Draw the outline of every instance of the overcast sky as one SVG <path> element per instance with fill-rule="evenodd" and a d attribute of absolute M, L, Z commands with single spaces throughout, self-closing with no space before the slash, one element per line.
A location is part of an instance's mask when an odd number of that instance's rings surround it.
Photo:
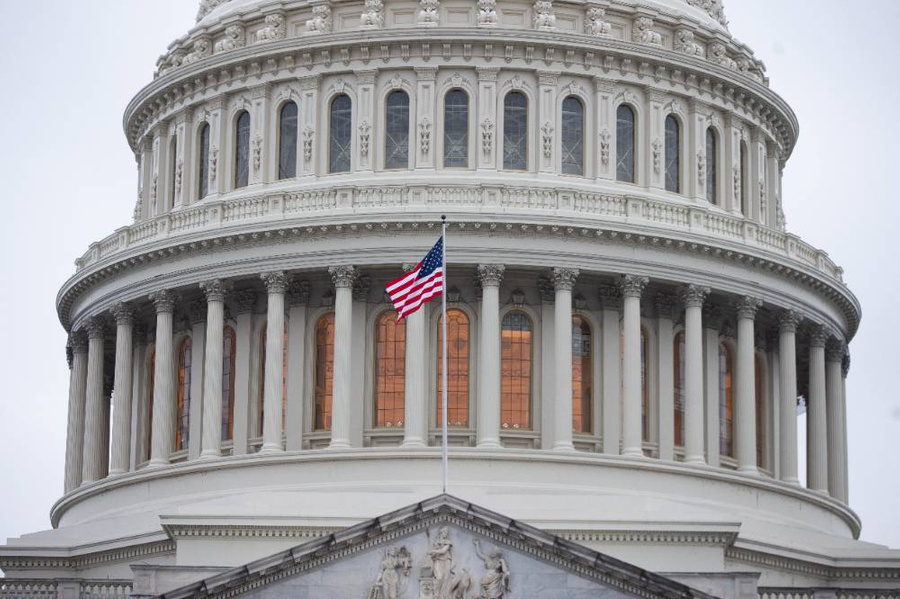
<path fill-rule="evenodd" d="M 0 0 L 0 22 L 8 24 L 0 40 L 0 113 L 3 117 L 0 169 L 2 218 L 0 222 L 0 273 L 6 282 L 0 305 L 4 344 L 0 345 L 0 540 L 49 527 L 49 509 L 62 493 L 69 371 L 64 358 L 65 334 L 57 319 L 54 302 L 59 287 L 74 271 L 73 261 L 93 242 L 130 223 L 136 192 L 135 161 L 122 132 L 122 114 L 129 99 L 149 81 L 158 55 L 193 24 L 197 0 Z M 862 539 L 900 547 L 900 519 L 896 515 L 900 490 L 900 404 L 894 379 L 900 365 L 896 340 L 900 334 L 900 281 L 893 239 L 897 236 L 900 211 L 893 177 L 899 173 L 897 103 L 900 73 L 895 27 L 900 20 L 900 1 L 866 0 L 859 11 L 839 0 L 724 0 L 734 36 L 751 46 L 767 65 L 772 87 L 794 107 L 801 124 L 800 140 L 785 173 L 784 201 L 789 230 L 827 251 L 846 271 L 845 279 L 861 301 L 865 315 L 860 332 L 851 345 L 852 367 L 848 388 L 851 505 L 863 519 Z"/>

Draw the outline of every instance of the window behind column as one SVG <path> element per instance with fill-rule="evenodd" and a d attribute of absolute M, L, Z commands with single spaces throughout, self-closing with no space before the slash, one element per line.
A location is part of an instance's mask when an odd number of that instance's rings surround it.
<path fill-rule="evenodd" d="M 577 315 L 572 318 L 572 395 L 573 407 L 572 412 L 574 432 L 588 434 L 592 432 L 593 411 L 592 406 L 593 384 L 592 334 L 590 325 L 585 318 Z"/>
<path fill-rule="evenodd" d="M 764 451 L 766 426 L 764 405 L 765 397 L 765 368 L 763 359 L 759 354 L 755 358 L 755 399 L 756 421 L 756 451 L 757 449 L 756 462 L 759 468 L 765 468 L 763 461 Z"/>
<path fill-rule="evenodd" d="M 617 126 L 616 149 L 617 153 L 616 172 L 617 181 L 636 183 L 635 168 L 635 133 L 636 123 L 634 109 L 624 104 L 617 108 Z"/>
<path fill-rule="evenodd" d="M 321 316 L 317 321 L 315 331 L 315 367 L 314 378 L 315 386 L 314 409 L 314 430 L 321 431 L 331 431 L 332 417 L 334 351 L 334 313 L 330 312 Z"/>
<path fill-rule="evenodd" d="M 465 91 L 458 89 L 453 89 L 446 94 L 444 104 L 444 167 L 458 167 L 463 168 L 468 167 L 468 158 L 469 98 Z"/>
<path fill-rule="evenodd" d="M 673 355 L 674 359 L 674 442 L 675 446 L 683 447 L 684 443 L 684 421 L 685 397 L 685 333 L 682 331 L 677 334 L 674 339 Z"/>
<path fill-rule="evenodd" d="M 236 345 L 236 335 L 234 329 L 226 325 L 223 331 L 223 341 L 222 390 L 221 435 L 223 441 L 233 439 L 234 409 L 234 388 Z"/>
<path fill-rule="evenodd" d="M 199 130 L 198 169 L 198 196 L 201 200 L 209 194 L 209 164 L 210 142 L 210 127 L 208 123 L 204 123 Z"/>
<path fill-rule="evenodd" d="M 385 123 L 385 169 L 407 169 L 410 165 L 409 147 L 410 129 L 410 103 L 408 94 L 401 90 L 395 90 L 388 95 L 386 100 Z"/>
<path fill-rule="evenodd" d="M 447 373 L 448 427 L 469 427 L 469 380 L 470 338 L 469 319 L 464 311 L 450 308 L 447 312 Z M 437 411 L 436 426 L 441 428 L 443 415 L 442 402 L 443 376 L 443 316 L 438 319 L 437 336 Z"/>
<path fill-rule="evenodd" d="M 298 105 L 293 102 L 286 102 L 281 109 L 279 116 L 279 171 L 278 180 L 293 178 L 297 176 L 297 155 L 298 133 Z"/>
<path fill-rule="evenodd" d="M 510 170 L 526 170 L 528 165 L 527 155 L 528 149 L 528 102 L 526 96 L 520 92 L 509 92 L 504 99 L 503 126 L 503 168 Z"/>
<path fill-rule="evenodd" d="M 238 116 L 235 123 L 234 179 L 233 184 L 235 189 L 246 187 L 249 182 L 250 133 L 250 115 L 248 111 L 242 111 Z"/>
<path fill-rule="evenodd" d="M 330 112 L 329 149 L 329 173 L 349 172 L 351 168 L 352 112 L 352 104 L 350 98 L 345 94 L 340 94 L 331 101 Z"/>
<path fill-rule="evenodd" d="M 264 322 L 260 334 L 259 366 L 258 421 L 258 435 L 262 437 L 264 429 L 264 419 L 265 375 L 265 371 L 267 356 L 267 322 Z M 282 375 L 282 404 L 281 409 L 282 427 L 283 431 L 285 426 L 286 406 L 286 383 L 287 363 L 288 341 L 288 324 L 285 322 L 283 336 Z"/>
<path fill-rule="evenodd" d="M 718 204 L 718 152 L 717 148 L 718 142 L 716 133 L 711 127 L 706 130 L 706 194 L 708 202 L 715 205 Z"/>
<path fill-rule="evenodd" d="M 720 343 L 719 350 L 719 427 L 720 455 L 732 458 L 734 457 L 734 446 L 733 397 L 734 362 L 732 348 L 724 343 Z"/>
<path fill-rule="evenodd" d="M 530 317 L 521 311 L 511 311 L 503 318 L 501 326 L 501 425 L 502 429 L 525 430 L 531 429 L 530 411 L 531 407 L 533 326 Z"/>
<path fill-rule="evenodd" d="M 677 193 L 681 193 L 680 170 L 680 151 L 681 147 L 680 132 L 680 127 L 678 121 L 672 114 L 666 117 L 665 126 L 665 189 L 670 192 Z"/>
<path fill-rule="evenodd" d="M 563 100 L 562 107 L 561 157 L 562 174 L 584 175 L 584 107 L 580 99 L 575 96 L 568 96 Z"/>
<path fill-rule="evenodd" d="M 375 340 L 376 344 L 375 359 L 375 427 L 380 428 L 403 427 L 405 411 L 405 361 L 406 353 L 405 320 L 398 321 L 396 311 L 385 311 L 377 319 L 375 325 Z"/>
<path fill-rule="evenodd" d="M 176 413 L 175 444 L 174 451 L 187 450 L 189 443 L 192 361 L 192 338 L 185 338 L 179 346 L 178 353 L 177 387 L 176 398 Z"/>

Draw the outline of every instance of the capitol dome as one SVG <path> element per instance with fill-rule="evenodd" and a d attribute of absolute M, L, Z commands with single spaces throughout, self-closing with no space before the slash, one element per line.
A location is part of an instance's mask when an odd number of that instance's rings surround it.
<path fill-rule="evenodd" d="M 768 83 L 763 62 L 730 34 L 721 0 L 202 0 L 195 25 L 160 56 L 154 78 L 126 107 L 123 130 L 139 166 L 133 221 L 90 245 L 56 299 L 71 368 L 64 494 L 51 509 L 52 528 L 0 546 L 0 597 L 293 596 L 278 585 L 288 578 L 312 586 L 312 575 L 295 565 L 320 556 L 343 586 L 316 596 L 389 597 L 388 585 L 365 577 L 402 570 L 401 537 L 422 597 L 441 597 L 441 565 L 423 566 L 420 553 L 455 538 L 458 573 L 484 567 L 483 597 L 596 596 L 602 586 L 628 597 L 861 597 L 898 586 L 900 556 L 859 541 L 861 522 L 849 504 L 845 382 L 861 309 L 836 263 L 787 229 L 781 176 L 798 138 L 798 119 Z M 420 261 L 439 236 L 446 215 L 447 374 L 451 497 L 441 494 L 442 313 L 437 302 L 399 320 L 384 286 Z M 568 585 L 597 584 L 582 595 L 517 582 L 530 567 Z M 491 539 L 508 563 L 506 595 L 489 576 L 501 561 L 458 539 Z M 797 432 L 799 409 L 807 410 L 807 481 L 799 480 Z"/>

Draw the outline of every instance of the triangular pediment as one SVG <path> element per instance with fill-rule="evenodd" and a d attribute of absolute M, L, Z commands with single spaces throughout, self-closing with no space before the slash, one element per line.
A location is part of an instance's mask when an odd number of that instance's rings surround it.
<path fill-rule="evenodd" d="M 289 597 L 328 597 L 354 599 L 523 599 L 543 598 L 576 599 L 599 597 L 613 599 L 632 597 L 702 598 L 706 595 L 667 578 L 651 573 L 446 494 L 368 521 L 160 596 L 165 599 L 181 599 L 189 597 L 251 597 L 255 599 L 285 599 Z"/>

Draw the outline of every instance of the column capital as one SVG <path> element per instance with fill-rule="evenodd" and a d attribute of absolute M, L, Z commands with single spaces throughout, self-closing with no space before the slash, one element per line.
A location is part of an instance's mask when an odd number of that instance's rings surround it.
<path fill-rule="evenodd" d="M 353 284 L 352 293 L 353 300 L 358 301 L 366 301 L 368 297 L 371 286 L 371 276 L 363 274 L 356 277 Z"/>
<path fill-rule="evenodd" d="M 690 284 L 681 289 L 681 298 L 686 308 L 702 308 L 711 291 L 712 290 L 708 287 Z"/>
<path fill-rule="evenodd" d="M 662 293 L 657 293 L 654 298 L 654 304 L 656 309 L 657 317 L 662 319 L 673 320 L 675 319 L 677 312 L 677 299 L 675 295 Z"/>
<path fill-rule="evenodd" d="M 847 378 L 850 369 L 851 363 L 851 356 L 849 352 L 849 347 L 845 348 L 844 356 L 842 362 L 842 374 L 843 378 Z"/>
<path fill-rule="evenodd" d="M 555 291 L 554 284 L 550 277 L 542 275 L 538 277 L 537 284 L 542 303 L 547 303 L 549 304 L 555 302 Z"/>
<path fill-rule="evenodd" d="M 703 307 L 703 314 L 704 328 L 719 331 L 722 329 L 725 317 L 724 312 L 720 307 L 714 305 L 708 304 Z"/>
<path fill-rule="evenodd" d="M 505 266 L 501 264 L 483 264 L 477 266 L 477 278 L 482 288 L 487 287 L 499 287 L 501 283 L 505 269 Z"/>
<path fill-rule="evenodd" d="M 603 309 L 612 310 L 619 310 L 621 306 L 621 291 L 619 287 L 614 285 L 603 285 L 598 288 L 598 297 Z"/>
<path fill-rule="evenodd" d="M 232 286 L 231 281 L 224 281 L 220 279 L 215 279 L 208 281 L 202 282 L 198 285 L 205 295 L 207 302 L 212 302 L 214 301 L 223 302 L 227 293 L 231 290 Z"/>
<path fill-rule="evenodd" d="M 496 81 L 498 77 L 499 69 L 498 67 L 476 67 L 477 77 L 479 81 Z"/>
<path fill-rule="evenodd" d="M 329 267 L 328 271 L 332 278 L 333 283 L 336 288 L 352 288 L 359 273 L 356 267 L 351 265 L 341 266 Z"/>
<path fill-rule="evenodd" d="M 824 348 L 828 340 L 831 336 L 831 332 L 825 325 L 813 325 L 810 330 L 809 335 L 810 348 L 815 348 L 819 347 Z"/>
<path fill-rule="evenodd" d="M 106 332 L 106 328 L 104 320 L 96 315 L 85 320 L 84 328 L 86 329 L 89 340 L 103 339 Z"/>
<path fill-rule="evenodd" d="M 762 301 L 757 298 L 749 296 L 744 296 L 734 301 L 733 305 L 739 319 L 747 319 L 751 320 L 755 319 L 756 314 L 758 310 L 762 305 Z"/>
<path fill-rule="evenodd" d="M 802 316 L 793 310 L 788 309 L 781 312 L 778 316 L 778 320 L 779 332 L 796 333 L 798 326 L 803 319 Z"/>
<path fill-rule="evenodd" d="M 236 314 L 242 314 L 251 312 L 255 305 L 257 298 L 257 292 L 251 289 L 245 289 L 235 293 Z"/>
<path fill-rule="evenodd" d="M 137 347 L 146 344 L 148 339 L 148 334 L 147 327 L 144 323 L 139 323 L 134 326 L 132 338 L 133 346 Z"/>
<path fill-rule="evenodd" d="M 288 284 L 292 278 L 283 271 L 275 271 L 273 272 L 263 273 L 259 276 L 264 283 L 269 294 L 282 294 L 286 293 Z"/>
<path fill-rule="evenodd" d="M 72 332 L 70 336 L 70 344 L 74 354 L 83 354 L 88 352 L 88 338 L 84 329 L 79 329 Z"/>
<path fill-rule="evenodd" d="M 134 321 L 134 314 L 135 312 L 133 306 L 125 302 L 119 302 L 113 306 L 110 311 L 115 319 L 117 325 L 132 325 Z"/>
<path fill-rule="evenodd" d="M 174 307 L 176 300 L 175 294 L 169 290 L 164 289 L 151 293 L 148 297 L 150 301 L 154 303 L 157 313 L 171 313 L 174 311 Z"/>
<path fill-rule="evenodd" d="M 826 361 L 833 362 L 843 363 L 845 352 L 845 345 L 842 339 L 833 336 L 826 341 Z"/>
<path fill-rule="evenodd" d="M 551 272 L 551 277 L 556 291 L 572 291 L 575 285 L 575 282 L 580 273 L 578 269 L 554 267 Z"/>
<path fill-rule="evenodd" d="M 293 280 L 289 283 L 287 292 L 288 300 L 288 304 L 291 306 L 304 306 L 308 303 L 310 296 L 310 283 L 306 280 Z"/>
<path fill-rule="evenodd" d="M 202 298 L 197 298 L 189 302 L 188 307 L 188 318 L 192 326 L 193 325 L 197 325 L 206 321 L 207 311 L 207 302 Z"/>
<path fill-rule="evenodd" d="M 640 298 L 647 285 L 649 284 L 649 278 L 647 277 L 634 275 L 623 275 L 619 282 L 620 289 L 624 298 Z"/>

